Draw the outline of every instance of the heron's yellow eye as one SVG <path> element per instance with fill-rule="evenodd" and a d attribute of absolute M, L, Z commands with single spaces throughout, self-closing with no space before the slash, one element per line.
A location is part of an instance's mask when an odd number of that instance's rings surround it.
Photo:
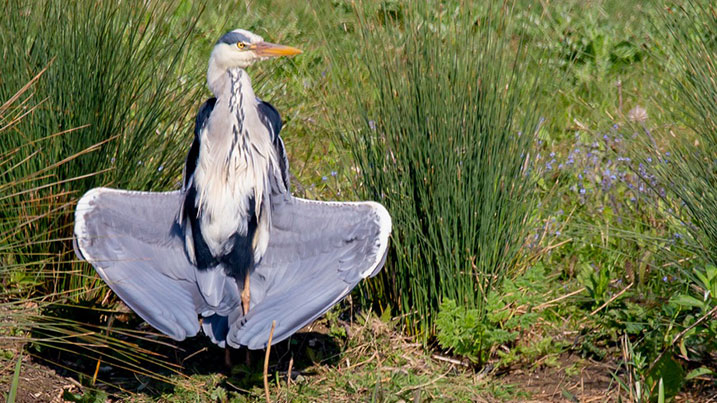
<path fill-rule="evenodd" d="M 246 44 L 242 42 L 238 42 L 237 45 L 238 48 L 240 49 L 244 49 L 245 45 Z"/>

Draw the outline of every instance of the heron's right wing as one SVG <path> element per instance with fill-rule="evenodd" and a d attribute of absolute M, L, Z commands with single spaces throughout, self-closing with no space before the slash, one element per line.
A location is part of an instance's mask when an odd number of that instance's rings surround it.
<path fill-rule="evenodd" d="M 185 166 L 183 172 L 183 189 L 187 188 L 195 171 L 199 155 L 200 147 L 200 135 L 201 131 L 206 125 L 216 102 L 216 98 L 213 97 L 204 102 L 199 109 L 195 120 L 194 139 L 191 146 L 185 161 Z"/>
<path fill-rule="evenodd" d="M 271 237 L 267 251 L 251 277 L 251 307 L 246 317 L 230 317 L 227 341 L 232 346 L 244 345 L 256 350 L 266 346 L 272 321 L 277 321 L 273 339 L 274 343 L 283 340 L 324 313 L 347 295 L 364 278 L 375 275 L 383 266 L 391 227 L 391 218 L 383 206 L 374 202 L 320 202 L 288 197 L 284 199 L 272 199 L 272 220 Z"/>
<path fill-rule="evenodd" d="M 104 188 L 96 188 L 87 192 L 78 203 L 75 216 L 75 245 L 78 255 L 92 264 L 100 276 L 125 303 L 151 325 L 174 339 L 179 340 L 195 335 L 199 329 L 198 313 L 207 311 L 207 305 L 197 287 L 195 268 L 188 260 L 184 251 L 183 238 L 177 234 L 176 212 L 182 200 L 182 194 L 178 192 L 159 193 L 126 191 Z"/>

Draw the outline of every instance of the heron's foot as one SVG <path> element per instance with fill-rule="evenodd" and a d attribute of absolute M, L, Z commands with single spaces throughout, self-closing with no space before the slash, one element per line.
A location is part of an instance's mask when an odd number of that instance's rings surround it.
<path fill-rule="evenodd" d="M 241 294 L 241 298 L 244 317 L 248 314 L 250 307 L 250 277 L 248 272 L 247 272 L 245 280 Z"/>
<path fill-rule="evenodd" d="M 224 364 L 227 371 L 231 371 L 234 363 L 232 359 L 232 349 L 227 345 L 225 348 Z M 245 365 L 249 368 L 251 368 L 252 359 L 251 358 L 251 351 L 246 347 L 242 347 L 240 351 L 244 349 L 245 355 Z"/>

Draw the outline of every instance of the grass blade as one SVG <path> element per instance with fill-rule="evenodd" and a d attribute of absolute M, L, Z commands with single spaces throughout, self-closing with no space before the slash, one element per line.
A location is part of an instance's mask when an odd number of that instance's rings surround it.
<path fill-rule="evenodd" d="M 14 371 L 9 392 L 7 400 L 7 403 L 14 403 L 16 399 L 20 373 L 21 372 L 22 358 L 22 352 L 19 352 L 18 359 Z"/>

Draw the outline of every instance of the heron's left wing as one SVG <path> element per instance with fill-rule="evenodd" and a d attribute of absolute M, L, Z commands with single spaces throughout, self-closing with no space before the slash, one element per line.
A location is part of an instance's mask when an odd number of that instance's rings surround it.
<path fill-rule="evenodd" d="M 391 218 L 383 206 L 374 202 L 323 202 L 304 200 L 288 196 L 283 199 L 276 198 L 272 200 L 272 220 L 271 237 L 267 251 L 251 276 L 251 309 L 246 317 L 229 318 L 228 344 L 233 346 L 244 345 L 256 350 L 266 346 L 272 321 L 276 321 L 273 343 L 283 340 L 324 313 L 347 295 L 364 278 L 375 275 L 383 266 L 386 254 L 391 226 Z"/>

